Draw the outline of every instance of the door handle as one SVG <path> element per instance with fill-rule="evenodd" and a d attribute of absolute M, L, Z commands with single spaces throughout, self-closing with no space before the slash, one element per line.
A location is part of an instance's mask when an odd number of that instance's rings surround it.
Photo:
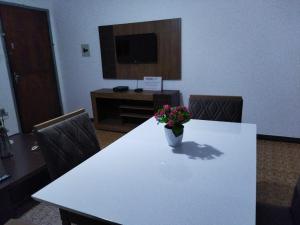
<path fill-rule="evenodd" d="M 19 83 L 18 82 L 21 77 L 21 75 L 16 73 L 16 72 L 13 73 L 14 77 L 15 83 Z"/>

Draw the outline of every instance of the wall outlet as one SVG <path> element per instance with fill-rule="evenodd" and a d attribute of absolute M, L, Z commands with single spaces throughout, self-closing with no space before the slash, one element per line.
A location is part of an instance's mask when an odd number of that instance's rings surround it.
<path fill-rule="evenodd" d="M 90 51 L 89 44 L 81 44 L 81 48 L 82 56 L 85 57 L 90 57 Z"/>

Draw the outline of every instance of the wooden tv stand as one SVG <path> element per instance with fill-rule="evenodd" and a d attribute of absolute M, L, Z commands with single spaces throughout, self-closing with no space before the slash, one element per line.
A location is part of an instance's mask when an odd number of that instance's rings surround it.
<path fill-rule="evenodd" d="M 91 96 L 95 128 L 105 130 L 121 132 L 127 132 L 133 129 L 154 115 L 156 110 L 166 104 L 173 106 L 178 106 L 180 103 L 180 95 L 178 90 L 150 91 L 144 91 L 140 93 L 137 93 L 132 90 L 124 92 L 115 92 L 111 89 L 99 89 L 101 90 L 92 91 Z"/>

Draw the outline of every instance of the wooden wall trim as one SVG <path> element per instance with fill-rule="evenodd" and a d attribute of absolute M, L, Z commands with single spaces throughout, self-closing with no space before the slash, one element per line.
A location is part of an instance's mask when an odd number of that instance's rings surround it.
<path fill-rule="evenodd" d="M 175 18 L 177 19 L 172 19 L 152 21 L 104 26 L 99 26 L 99 34 L 102 62 L 103 74 L 103 78 L 108 79 L 143 79 L 144 76 L 161 76 L 165 80 L 181 80 L 181 18 Z M 141 34 L 145 33 L 154 33 L 157 35 L 158 43 L 157 49 L 158 55 L 158 63 L 136 64 L 121 64 L 117 62 L 114 39 L 115 36 Z"/>

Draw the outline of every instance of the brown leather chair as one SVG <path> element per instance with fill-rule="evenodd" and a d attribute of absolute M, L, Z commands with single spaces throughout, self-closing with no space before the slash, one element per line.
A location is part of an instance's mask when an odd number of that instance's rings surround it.
<path fill-rule="evenodd" d="M 293 197 L 291 207 L 283 207 L 272 205 L 261 203 L 257 203 L 256 212 L 256 225 L 300 225 L 300 178 L 299 178 L 295 188 Z"/>
<path fill-rule="evenodd" d="M 83 109 L 79 110 L 34 126 L 35 133 L 36 133 L 39 146 L 40 147 L 48 168 L 51 178 L 55 179 L 67 172 L 100 150 L 99 144 L 96 136 L 94 128 L 87 113 L 85 113 Z"/>
<path fill-rule="evenodd" d="M 241 122 L 242 116 L 243 101 L 242 97 L 236 96 L 218 96 L 196 95 L 191 95 L 189 99 L 189 110 L 191 113 L 193 119 L 211 120 L 218 121 L 237 122 Z"/>

